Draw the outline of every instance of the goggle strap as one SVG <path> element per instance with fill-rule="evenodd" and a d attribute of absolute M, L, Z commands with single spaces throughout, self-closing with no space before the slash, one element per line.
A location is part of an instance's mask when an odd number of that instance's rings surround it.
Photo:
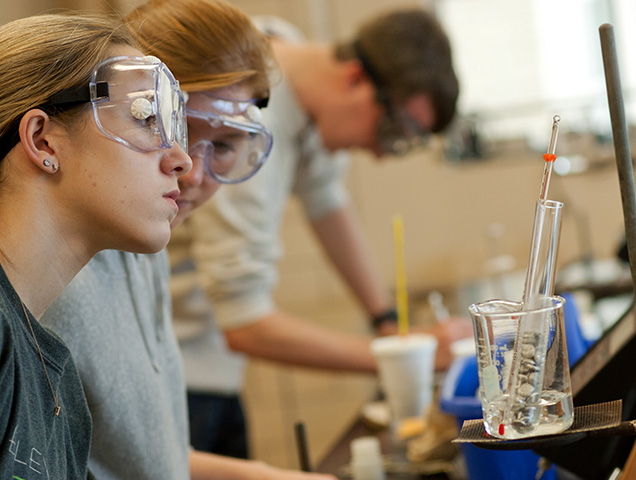
<path fill-rule="evenodd" d="M 385 85 L 377 71 L 371 64 L 368 57 L 361 47 L 358 40 L 353 42 L 352 47 L 362 67 L 369 77 L 371 81 L 375 86 L 377 90 L 377 94 L 381 103 L 383 103 L 388 110 L 391 110 L 391 104 L 387 90 Z"/>
<path fill-rule="evenodd" d="M 90 87 L 83 87 L 76 87 L 63 90 L 51 96 L 46 103 L 39 107 L 47 110 L 47 107 L 70 107 L 78 104 L 91 102 Z M 4 158 L 8 153 L 19 141 L 18 127 L 22 117 L 17 117 L 10 125 L 0 140 L 0 160 Z M 109 92 L 109 87 L 107 82 L 98 82 L 95 86 L 95 90 L 97 98 L 104 97 L 108 98 Z"/>
<path fill-rule="evenodd" d="M 47 102 L 47 105 L 54 106 L 67 106 L 84 103 L 87 103 L 91 101 L 91 91 L 93 88 L 94 94 L 94 99 L 108 99 L 109 95 L 109 87 L 108 82 L 102 81 L 90 86 L 75 87 L 63 90 L 51 96 Z"/>

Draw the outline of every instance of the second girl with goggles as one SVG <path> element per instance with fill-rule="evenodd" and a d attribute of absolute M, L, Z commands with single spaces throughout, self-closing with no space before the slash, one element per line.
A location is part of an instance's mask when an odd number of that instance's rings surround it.
<path fill-rule="evenodd" d="M 198 157 L 203 161 L 205 172 L 216 181 L 220 183 L 230 184 L 242 182 L 253 176 L 262 166 L 270 153 L 273 141 L 271 132 L 261 124 L 261 109 L 267 105 L 267 100 L 234 100 L 222 98 L 207 92 L 195 92 L 186 95 L 187 101 L 186 109 L 191 138 L 201 138 L 190 146 L 189 153 L 192 158 Z"/>

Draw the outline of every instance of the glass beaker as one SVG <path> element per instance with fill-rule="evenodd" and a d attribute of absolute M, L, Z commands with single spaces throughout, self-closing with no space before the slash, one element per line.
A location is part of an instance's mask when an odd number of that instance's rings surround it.
<path fill-rule="evenodd" d="M 564 300 L 559 296 L 549 297 L 541 298 L 541 305 L 531 309 L 522 303 L 502 300 L 493 300 L 471 305 L 469 309 L 473 322 L 477 352 L 481 402 L 486 431 L 492 436 L 510 440 L 559 433 L 570 427 L 573 421 L 573 406 L 563 313 Z M 542 333 L 526 331 L 523 338 L 519 335 L 521 323 L 535 320 L 541 322 L 545 327 Z M 518 349 L 518 374 L 515 376 L 515 353 Z M 516 348 L 516 341 L 522 342 L 521 348 Z M 547 349 L 537 348 L 543 342 Z M 539 338 L 541 334 L 548 337 Z"/>

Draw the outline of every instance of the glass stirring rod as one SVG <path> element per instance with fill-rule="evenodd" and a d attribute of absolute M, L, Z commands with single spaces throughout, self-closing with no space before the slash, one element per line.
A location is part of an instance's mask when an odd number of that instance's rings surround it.
<path fill-rule="evenodd" d="M 536 205 L 531 244 L 531 249 L 523 295 L 523 303 L 530 306 L 538 300 L 537 296 L 551 296 L 553 292 L 556 269 L 556 253 L 559 247 L 553 243 L 558 242 L 560 231 L 560 211 L 562 206 L 561 202 L 551 202 L 547 199 L 551 175 L 556 155 L 555 153 L 559 128 L 560 116 L 554 115 L 547 152 L 542 156 L 545 161 L 540 190 L 539 201 Z"/>

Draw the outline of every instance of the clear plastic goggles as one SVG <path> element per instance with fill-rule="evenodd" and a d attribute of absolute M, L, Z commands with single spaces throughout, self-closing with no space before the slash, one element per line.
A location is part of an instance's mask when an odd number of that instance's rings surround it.
<path fill-rule="evenodd" d="M 200 139 L 189 148 L 189 154 L 193 159 L 200 158 L 208 175 L 218 182 L 228 184 L 239 183 L 252 177 L 264 164 L 270 153 L 273 141 L 271 132 L 261 122 L 262 113 L 255 100 L 239 101 L 220 98 L 205 92 L 191 93 L 188 103 L 187 114 L 191 139 Z M 196 109 L 190 107 L 196 105 Z"/>
<path fill-rule="evenodd" d="M 177 142 L 187 152 L 187 129 L 184 98 L 177 81 L 165 64 L 155 57 L 150 56 L 142 57 L 119 56 L 107 59 L 95 68 L 89 86 L 65 90 L 51 97 L 48 102 L 49 107 L 63 108 L 81 103 L 91 102 L 95 121 L 100 131 L 107 137 L 135 151 L 146 152 L 170 148 Z"/>
<path fill-rule="evenodd" d="M 427 144 L 430 134 L 422 130 L 415 120 L 400 108 L 387 107 L 387 113 L 379 120 L 377 128 L 377 137 L 380 148 L 385 153 L 401 156 L 406 154 L 415 148 L 424 146 Z"/>

